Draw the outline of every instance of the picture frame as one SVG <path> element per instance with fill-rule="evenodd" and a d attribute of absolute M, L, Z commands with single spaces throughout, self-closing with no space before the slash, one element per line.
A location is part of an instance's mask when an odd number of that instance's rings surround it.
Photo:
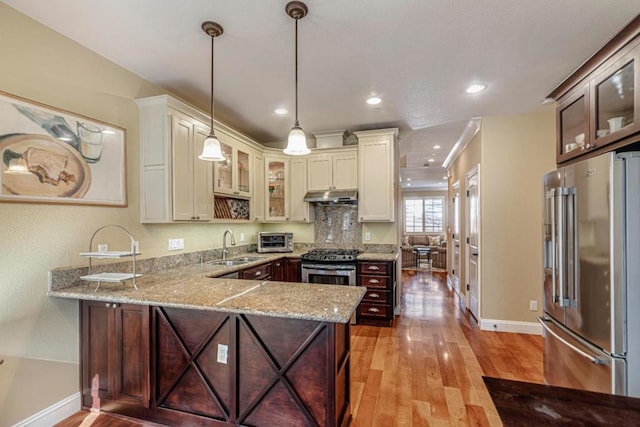
<path fill-rule="evenodd" d="M 126 142 L 126 130 L 104 122 L 4 92 L 0 90 L 0 202 L 43 203 L 121 207 L 127 207 Z"/>

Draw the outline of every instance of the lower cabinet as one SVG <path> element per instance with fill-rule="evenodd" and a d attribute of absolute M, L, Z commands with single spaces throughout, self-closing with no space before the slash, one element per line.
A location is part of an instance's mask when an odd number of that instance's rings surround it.
<path fill-rule="evenodd" d="M 348 426 L 351 421 L 350 392 L 350 324 L 164 307 L 128 306 L 106 307 L 106 303 L 86 302 L 82 304 L 82 334 L 83 406 L 166 425 L 226 426 L 231 425 L 276 426 Z M 100 385 L 92 393 L 91 384 Z M 119 331 L 117 317 L 122 317 Z"/>
<path fill-rule="evenodd" d="M 379 261 L 358 261 L 358 285 L 366 287 L 367 291 L 357 309 L 357 324 L 370 324 L 382 326 L 392 326 L 394 317 L 395 297 L 396 280 L 395 282 L 395 261 L 391 262 Z"/>
<path fill-rule="evenodd" d="M 83 301 L 81 305 L 82 405 L 90 408 L 95 407 L 99 408 L 106 404 L 119 402 L 148 408 L 150 395 L 149 384 L 149 307 L 125 304 L 88 301 Z"/>
<path fill-rule="evenodd" d="M 301 268 L 302 260 L 299 258 L 285 258 L 285 276 L 284 280 L 288 282 L 302 282 Z"/>
<path fill-rule="evenodd" d="M 284 258 L 279 259 L 271 262 L 271 280 L 276 281 L 285 281 L 285 264 L 286 262 Z"/>
<path fill-rule="evenodd" d="M 239 272 L 239 278 L 247 280 L 268 280 L 272 279 L 272 263 L 271 262 L 263 264 L 254 267 L 248 268 Z"/>

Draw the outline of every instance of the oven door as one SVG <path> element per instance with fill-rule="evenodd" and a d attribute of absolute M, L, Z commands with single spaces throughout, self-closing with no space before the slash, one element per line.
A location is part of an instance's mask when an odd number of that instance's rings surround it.
<path fill-rule="evenodd" d="M 309 283 L 356 286 L 356 266 L 351 264 L 312 264 L 303 262 L 301 267 L 302 273 L 302 283 Z"/>

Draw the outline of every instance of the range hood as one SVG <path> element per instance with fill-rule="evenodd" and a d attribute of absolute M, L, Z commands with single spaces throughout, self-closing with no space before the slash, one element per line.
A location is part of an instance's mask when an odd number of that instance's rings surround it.
<path fill-rule="evenodd" d="M 330 190 L 326 191 L 315 191 L 307 192 L 304 198 L 304 202 L 317 203 L 346 204 L 355 204 L 357 201 L 357 190 Z"/>

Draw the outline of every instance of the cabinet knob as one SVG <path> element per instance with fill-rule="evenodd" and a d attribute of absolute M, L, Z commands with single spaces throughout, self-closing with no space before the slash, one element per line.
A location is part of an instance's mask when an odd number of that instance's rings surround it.
<path fill-rule="evenodd" d="M 106 308 L 110 308 L 111 306 L 111 304 L 110 303 L 106 303 Z"/>
<path fill-rule="evenodd" d="M 375 271 L 379 270 L 379 267 L 374 265 L 368 267 L 369 270 L 373 270 Z"/>
<path fill-rule="evenodd" d="M 373 307 L 368 309 L 369 312 L 378 313 L 380 310 L 377 308 Z"/>
<path fill-rule="evenodd" d="M 307 219 L 305 218 L 303 218 L 303 221 L 307 221 Z"/>
<path fill-rule="evenodd" d="M 196 216 L 196 220 L 199 220 L 201 218 L 198 216 Z"/>
<path fill-rule="evenodd" d="M 376 284 L 380 283 L 379 280 L 375 279 L 371 279 L 370 278 L 369 283 Z"/>
<path fill-rule="evenodd" d="M 372 298 L 379 298 L 380 296 L 380 295 L 376 293 L 372 293 L 368 295 Z"/>
<path fill-rule="evenodd" d="M 240 193 L 236 191 L 237 192 L 232 193 L 236 195 L 237 195 L 241 194 Z"/>
<path fill-rule="evenodd" d="M 255 276 L 258 276 L 262 274 L 260 271 L 257 271 L 255 274 Z"/>

